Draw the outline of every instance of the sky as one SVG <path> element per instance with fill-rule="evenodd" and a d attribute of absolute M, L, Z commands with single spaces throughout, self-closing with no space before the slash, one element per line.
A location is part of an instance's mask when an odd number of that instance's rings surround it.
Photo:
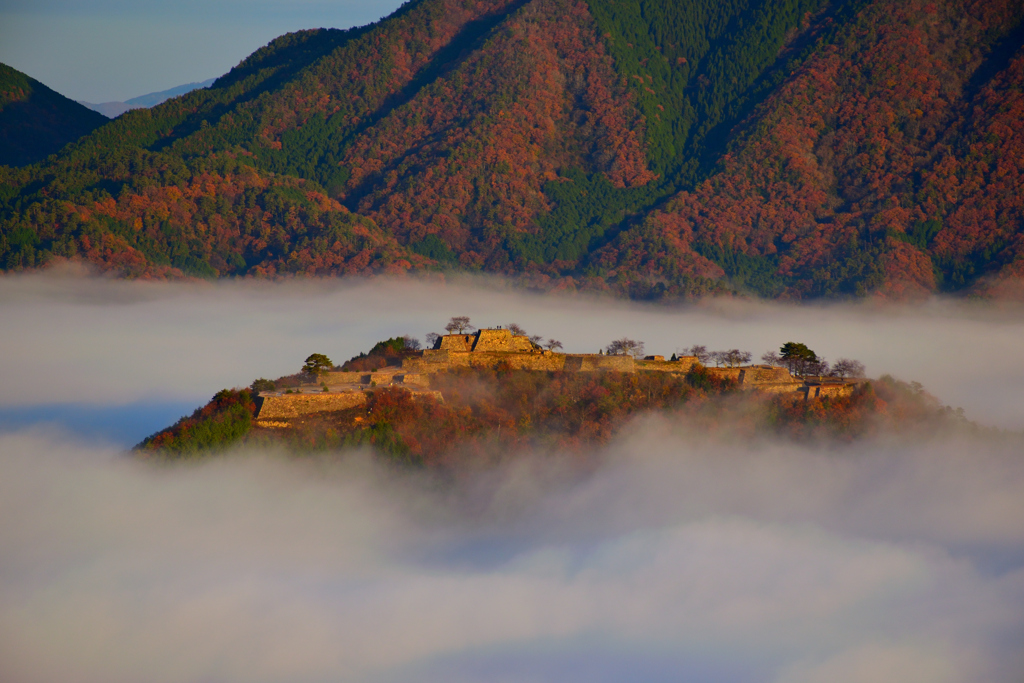
<path fill-rule="evenodd" d="M 367 24 L 393 12 L 402 2 L 393 0 L 0 0 L 0 60 L 72 99 L 97 103 L 118 101 L 222 75 L 255 50 L 286 32 L 319 27 L 344 28 Z"/>
<path fill-rule="evenodd" d="M 863 683 L 867 681 L 1019 683 L 1024 664 L 1024 467 L 1020 437 L 984 431 L 885 433 L 848 442 L 792 441 L 767 435 L 710 434 L 671 411 L 638 417 L 608 444 L 580 457 L 520 452 L 505 454 L 499 465 L 445 479 L 388 466 L 359 450 L 306 459 L 248 447 L 207 461 L 170 464 L 128 458 L 123 433 L 98 437 L 53 409 L 51 421 L 0 422 L 0 680 L 116 683 L 142 681 L 441 683 L 662 683 Z M 166 405 L 165 425 L 221 388 L 296 370 L 311 351 L 342 361 L 385 337 L 439 330 L 451 315 L 468 315 L 477 326 L 518 323 L 530 332 L 561 340 L 567 351 L 592 351 L 623 334 L 643 340 L 655 354 L 693 343 L 760 352 L 797 339 L 827 357 L 860 357 L 872 376 L 887 372 L 915 381 L 984 424 L 1023 427 L 1024 310 L 939 300 L 913 306 L 854 304 L 806 306 L 723 301 L 674 308 L 595 298 L 523 294 L 494 279 L 160 283 L 112 281 L 69 271 L 0 277 L 0 411 L 73 405 L 120 410 L 121 421 L 138 419 L 137 405 Z"/>

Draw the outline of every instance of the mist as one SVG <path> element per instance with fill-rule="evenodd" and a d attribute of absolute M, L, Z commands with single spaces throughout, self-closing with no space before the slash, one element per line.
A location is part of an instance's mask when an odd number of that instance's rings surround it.
<path fill-rule="evenodd" d="M 0 407 L 60 404 L 118 405 L 166 401 L 203 403 L 220 388 L 249 385 L 257 376 L 271 378 L 296 372 L 310 352 L 325 353 L 338 364 L 388 337 L 441 331 L 451 315 L 469 315 L 477 327 L 517 322 L 530 333 L 561 340 L 567 352 L 595 353 L 614 339 L 626 336 L 646 342 L 647 353 L 668 355 L 693 344 L 750 350 L 756 358 L 788 341 L 801 341 L 831 361 L 844 356 L 863 360 L 871 377 L 890 373 L 905 381 L 919 381 L 944 404 L 964 408 L 969 418 L 1000 428 L 1024 430 L 1024 352 L 1024 308 L 935 299 L 912 307 L 874 303 L 793 305 L 721 299 L 688 306 L 671 307 L 584 296 L 526 294 L 497 279 L 299 280 L 281 283 L 240 281 L 212 284 L 133 282 L 88 277 L 74 270 L 54 273 L 0 278 L 0 304 L 6 327 L 0 339 Z"/>
<path fill-rule="evenodd" d="M 183 285 L 105 280 L 65 274 L 1 278 L 0 411 L 15 416 L 0 425 L 0 681 L 25 681 L 709 681 L 787 683 L 886 681 L 1019 681 L 1024 667 L 1024 464 L 1020 436 L 991 433 L 886 434 L 844 445 L 708 434 L 677 415 L 642 415 L 592 456 L 585 470 L 554 454 L 512 453 L 501 467 L 467 474 L 456 483 L 394 468 L 361 451 L 304 459 L 273 451 L 239 450 L 200 463 L 170 464 L 137 460 L 123 451 L 132 442 L 115 430 L 100 439 L 67 411 L 141 421 L 138 405 L 165 406 L 199 405 L 220 388 L 296 371 L 307 354 L 321 351 L 339 363 L 385 337 L 438 331 L 451 315 L 469 315 L 478 326 L 518 322 L 530 332 L 561 340 L 567 351 L 593 352 L 623 334 L 645 341 L 652 354 L 696 343 L 762 352 L 794 339 L 829 357 L 859 357 L 873 376 L 887 372 L 922 383 L 945 404 L 959 405 L 981 423 L 1007 428 L 1024 426 L 1024 363 L 1017 356 L 1024 318 L 1019 310 L 935 300 L 913 308 L 865 304 L 804 307 L 733 301 L 670 308 L 583 297 L 524 295 L 495 280 L 312 281 Z"/>
<path fill-rule="evenodd" d="M 783 442 L 740 444 L 701 440 L 677 422 L 649 418 L 607 447 L 599 470 L 586 476 L 525 454 L 515 464 L 450 489 L 419 475 L 391 471 L 358 452 L 327 461 L 297 461 L 271 453 L 240 452 L 199 465 L 157 466 L 34 431 L 0 435 L 0 676 L 15 681 L 496 681 L 1016 681 L 1024 667 L 1024 466 L 1017 447 L 995 441 L 872 442 L 821 450 Z"/>

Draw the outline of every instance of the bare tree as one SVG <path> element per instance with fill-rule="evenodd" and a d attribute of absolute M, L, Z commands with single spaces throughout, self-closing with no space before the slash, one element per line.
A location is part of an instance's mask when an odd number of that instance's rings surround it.
<path fill-rule="evenodd" d="M 712 352 L 709 356 L 719 365 L 724 365 L 728 367 L 738 367 L 749 363 L 752 357 L 751 353 L 746 351 L 742 351 L 738 349 L 733 349 L 724 351 Z"/>
<path fill-rule="evenodd" d="M 558 349 L 562 349 L 563 347 L 562 343 L 554 339 L 549 339 L 545 346 L 548 349 L 553 351 Z"/>
<path fill-rule="evenodd" d="M 632 340 L 628 338 L 623 338 L 614 341 L 606 347 L 606 353 L 610 355 L 630 355 L 636 358 L 641 358 L 644 354 L 644 342 Z"/>
<path fill-rule="evenodd" d="M 840 358 L 833 365 L 831 371 L 831 375 L 841 378 L 851 377 L 858 378 L 865 376 L 865 368 L 864 364 L 856 360 L 844 358 Z"/>
<path fill-rule="evenodd" d="M 406 350 L 407 349 L 415 351 L 421 349 L 421 343 L 418 338 L 413 337 L 410 335 L 405 335 L 403 338 Z"/>
<path fill-rule="evenodd" d="M 523 336 L 527 336 L 526 331 L 519 325 L 515 323 L 506 324 L 506 328 L 514 335 Z"/>
<path fill-rule="evenodd" d="M 761 356 L 761 361 L 765 364 L 774 367 L 782 366 L 782 358 L 774 351 L 768 351 Z"/>
<path fill-rule="evenodd" d="M 451 318 L 449 323 L 445 326 L 445 330 L 450 334 L 462 334 L 466 331 L 471 331 L 475 329 L 470 323 L 470 318 L 467 316 L 459 316 Z"/>
<path fill-rule="evenodd" d="M 528 338 L 536 347 L 540 347 L 543 341 L 543 337 L 539 335 L 534 335 Z"/>
<path fill-rule="evenodd" d="M 702 345 L 693 345 L 688 349 L 684 349 L 684 352 L 688 355 L 695 356 L 702 365 L 706 365 L 711 359 L 710 353 L 707 350 L 706 346 Z"/>
<path fill-rule="evenodd" d="M 441 335 L 435 332 L 431 332 L 426 335 L 426 340 L 428 347 L 432 349 L 437 348 L 441 339 Z"/>

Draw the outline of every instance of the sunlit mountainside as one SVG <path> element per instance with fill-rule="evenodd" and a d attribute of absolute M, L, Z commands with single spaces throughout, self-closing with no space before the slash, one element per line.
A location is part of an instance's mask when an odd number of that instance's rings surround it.
<path fill-rule="evenodd" d="M 455 269 L 510 275 L 531 286 L 588 289 L 650 300 L 741 290 L 768 297 L 915 296 L 931 292 L 1019 293 L 1024 269 L 1024 216 L 1019 188 L 1024 161 L 1024 58 L 1020 0 L 961 2 L 770 0 L 677 3 L 670 0 L 568 0 L 490 1 L 421 0 L 374 25 L 347 31 L 319 29 L 285 35 L 253 54 L 210 86 L 145 110 L 132 111 L 64 148 L 56 159 L 24 168 L 0 168 L 0 266 L 10 270 L 37 267 L 58 259 L 82 259 L 129 277 L 324 275 Z"/>

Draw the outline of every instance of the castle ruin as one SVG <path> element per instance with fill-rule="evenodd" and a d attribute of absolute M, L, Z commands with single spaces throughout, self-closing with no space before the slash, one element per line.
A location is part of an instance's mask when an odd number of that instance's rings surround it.
<path fill-rule="evenodd" d="M 497 328 L 442 336 L 434 349 L 428 349 L 403 359 L 400 366 L 390 366 L 367 372 L 332 371 L 319 376 L 328 391 L 312 386 L 292 393 L 260 392 L 258 420 L 281 418 L 359 406 L 366 402 L 366 393 L 378 387 L 399 386 L 410 390 L 414 396 L 428 395 L 441 399 L 439 392 L 429 390 L 431 376 L 437 373 L 460 369 L 541 371 L 548 372 L 663 372 L 684 375 L 699 362 L 696 356 L 685 356 L 666 361 L 663 356 L 648 356 L 641 360 L 629 355 L 580 354 L 561 353 L 544 349 L 525 336 L 506 329 Z M 851 394 L 858 381 L 810 381 L 793 377 L 787 368 L 756 365 L 740 367 L 706 368 L 712 376 L 735 380 L 741 389 L 778 394 L 790 394 L 807 399 Z"/>

